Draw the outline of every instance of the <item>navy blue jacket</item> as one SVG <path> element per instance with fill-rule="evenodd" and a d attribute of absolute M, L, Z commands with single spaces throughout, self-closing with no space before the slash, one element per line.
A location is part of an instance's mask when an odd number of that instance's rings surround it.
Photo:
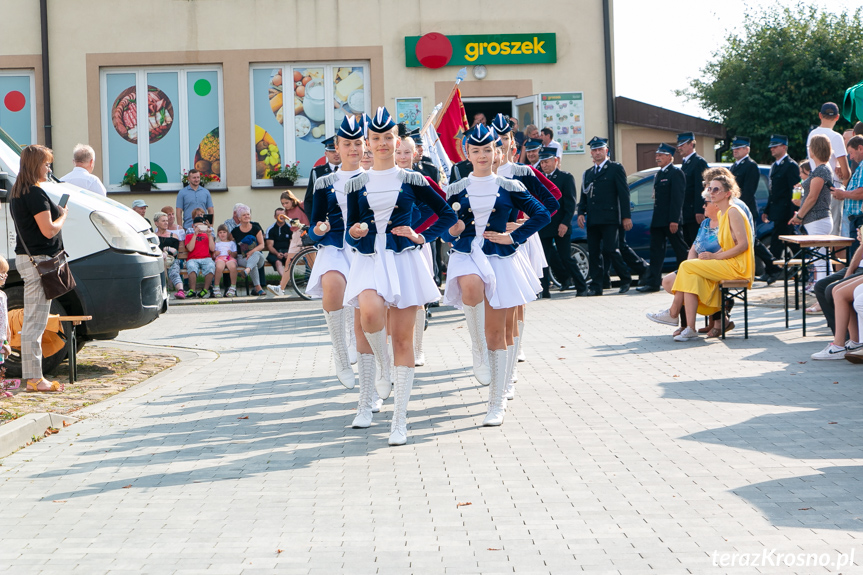
<path fill-rule="evenodd" d="M 386 249 L 399 253 L 407 249 L 417 249 L 421 247 L 406 237 L 397 236 L 390 233 L 393 228 L 403 226 L 414 226 L 415 207 L 422 209 L 422 204 L 430 208 L 439 218 L 436 222 L 421 234 L 427 242 L 433 241 L 456 222 L 457 216 L 440 195 L 431 188 L 423 175 L 415 171 L 399 169 L 399 177 L 403 183 L 386 229 Z M 355 223 L 366 223 L 369 227 L 369 232 L 364 238 L 356 239 L 347 233 L 347 242 L 361 253 L 367 255 L 373 255 L 376 231 L 374 212 L 370 207 L 367 198 L 366 184 L 369 180 L 368 174 L 362 173 L 350 178 L 345 187 L 348 199 L 348 214 L 346 226 L 349 230 Z"/>
<path fill-rule="evenodd" d="M 507 245 L 484 241 L 482 250 L 485 254 L 506 257 L 513 255 L 519 245 L 523 243 L 532 235 L 548 224 L 550 217 L 549 211 L 538 201 L 533 198 L 521 182 L 497 176 L 498 195 L 486 226 L 486 230 L 506 234 L 506 223 L 515 221 L 519 210 L 528 215 L 529 219 L 521 226 L 509 234 L 514 244 Z M 441 238 L 453 243 L 453 250 L 462 253 L 470 253 L 472 241 L 476 236 L 476 230 L 470 205 L 469 192 L 470 180 L 466 178 L 447 187 L 447 202 L 451 205 L 456 202 L 460 204 L 458 216 L 465 224 L 465 228 L 459 237 L 452 237 L 447 230 Z"/>
<path fill-rule="evenodd" d="M 315 181 L 313 197 L 313 206 L 310 219 L 310 227 L 308 234 L 318 247 L 325 246 L 332 246 L 340 249 L 343 248 L 343 240 L 345 228 L 344 219 L 333 185 L 338 175 L 333 172 L 319 178 Z M 321 236 L 316 233 L 316 226 L 319 221 L 326 221 L 330 224 L 328 231 Z"/>
<path fill-rule="evenodd" d="M 521 182 L 530 194 L 544 206 L 549 212 L 550 216 L 555 214 L 560 208 L 559 202 L 542 182 L 537 177 L 530 166 L 522 164 L 514 164 L 512 179 Z"/>

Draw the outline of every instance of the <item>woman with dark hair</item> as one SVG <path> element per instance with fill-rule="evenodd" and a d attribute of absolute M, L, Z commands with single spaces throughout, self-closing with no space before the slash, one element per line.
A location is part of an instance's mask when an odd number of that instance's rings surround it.
<path fill-rule="evenodd" d="M 26 392 L 63 392 L 64 386 L 56 381 L 51 382 L 45 379 L 42 372 L 41 337 L 47 325 L 51 303 L 45 295 L 35 264 L 52 258 L 64 250 L 61 232 L 68 210 L 55 204 L 41 187 L 41 183 L 46 182 L 53 158 L 52 150 L 40 145 L 29 145 L 22 150 L 19 174 L 9 196 L 9 207 L 17 228 L 17 237 L 15 250 L 17 269 L 24 282 L 24 313 L 21 343 L 22 377 L 26 380 Z"/>

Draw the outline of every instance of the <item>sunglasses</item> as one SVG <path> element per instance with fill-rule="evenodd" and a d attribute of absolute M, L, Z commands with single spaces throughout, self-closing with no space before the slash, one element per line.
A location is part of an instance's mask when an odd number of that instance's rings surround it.
<path fill-rule="evenodd" d="M 713 194 L 720 193 L 724 191 L 723 188 L 719 187 L 707 187 L 704 189 L 712 195 Z"/>

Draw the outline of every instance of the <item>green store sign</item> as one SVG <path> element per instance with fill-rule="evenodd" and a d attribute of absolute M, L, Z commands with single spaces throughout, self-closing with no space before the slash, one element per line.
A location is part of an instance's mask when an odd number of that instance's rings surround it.
<path fill-rule="evenodd" d="M 417 67 L 439 68 L 445 66 L 528 64 L 547 64 L 556 63 L 556 33 L 533 33 L 478 35 L 455 35 L 447 36 L 437 33 L 430 33 L 423 36 L 405 36 L 406 67 Z"/>

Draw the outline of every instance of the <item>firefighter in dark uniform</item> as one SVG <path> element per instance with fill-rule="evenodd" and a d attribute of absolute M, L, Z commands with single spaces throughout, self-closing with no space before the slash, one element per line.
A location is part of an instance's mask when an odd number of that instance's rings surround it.
<path fill-rule="evenodd" d="M 771 251 L 774 259 L 781 259 L 783 255 L 784 243 L 778 239 L 780 235 L 795 235 L 794 227 L 788 223 L 793 216 L 796 208 L 792 203 L 794 186 L 800 182 L 800 169 L 798 164 L 787 155 L 788 141 L 787 135 L 772 135 L 770 139 L 769 148 L 775 160 L 769 171 L 769 199 L 762 216 L 762 221 L 766 223 L 772 221 L 774 225 L 771 243 Z M 769 284 L 775 282 L 781 274 L 769 274 L 765 272 L 764 276 L 760 277 L 759 281 L 765 281 Z"/>
<path fill-rule="evenodd" d="M 559 209 L 552 217 L 550 223 L 541 229 L 539 233 L 545 256 L 549 266 L 560 282 L 560 291 L 576 289 L 579 296 L 587 296 L 587 283 L 571 254 L 571 223 L 576 207 L 576 186 L 574 178 L 570 173 L 557 169 L 558 161 L 555 148 L 541 147 L 539 154 L 541 170 L 551 182 L 558 187 L 562 195 L 559 201 Z M 550 297 L 549 290 L 550 276 L 545 272 L 542 281 L 542 297 Z"/>
<path fill-rule="evenodd" d="M 704 219 L 704 214 L 702 193 L 704 188 L 702 174 L 709 168 L 706 160 L 695 152 L 696 141 L 693 131 L 677 134 L 677 149 L 682 159 L 681 168 L 686 179 L 683 208 L 683 237 L 686 244 L 691 246 L 695 240 L 701 223 Z"/>
<path fill-rule="evenodd" d="M 654 178 L 654 208 L 650 231 L 650 258 L 648 275 L 637 289 L 640 292 L 660 292 L 661 279 L 667 244 L 670 243 L 675 255 L 678 265 L 687 258 L 688 248 L 683 239 L 681 227 L 683 202 L 685 189 L 685 177 L 682 171 L 672 163 L 675 147 L 662 142 L 656 152 L 656 163 L 660 168 Z"/>
<path fill-rule="evenodd" d="M 582 180 L 582 192 L 578 208 L 578 225 L 582 228 L 587 227 L 587 236 L 591 283 L 588 294 L 592 296 L 602 295 L 603 281 L 617 253 L 618 247 L 618 230 L 621 224 L 626 231 L 632 228 L 630 209 L 630 196 L 625 169 L 622 165 L 608 159 L 607 139 L 595 137 L 588 143 L 594 166 L 584 172 Z M 631 277 L 621 277 L 621 286 L 628 286 L 631 282 Z"/>
<path fill-rule="evenodd" d="M 409 136 L 414 140 L 416 147 L 416 151 L 415 160 L 413 165 L 413 169 L 430 178 L 436 183 L 440 184 L 440 171 L 431 159 L 423 154 L 423 141 L 421 135 L 416 131 Z"/>
<path fill-rule="evenodd" d="M 525 158 L 520 158 L 519 161 L 525 165 L 529 165 L 536 169 L 541 171 L 540 164 L 539 153 L 541 146 L 541 140 L 530 139 L 525 142 L 523 146 Z"/>
<path fill-rule="evenodd" d="M 303 203 L 303 209 L 307 217 L 311 217 L 314 192 L 315 181 L 319 178 L 336 171 L 341 162 L 340 156 L 336 150 L 334 136 L 324 140 L 326 163 L 315 167 L 311 170 Z"/>
<path fill-rule="evenodd" d="M 756 199 L 756 194 L 761 177 L 760 171 L 756 162 L 749 157 L 750 147 L 750 139 L 743 137 L 735 137 L 732 142 L 732 154 L 735 158 L 735 162 L 730 169 L 741 191 L 741 199 L 746 205 L 756 226 L 760 219 Z M 773 263 L 773 256 L 758 238 L 754 237 L 753 245 L 755 256 L 764 262 L 764 278 L 772 278 L 774 282 L 782 273 L 781 269 Z M 755 236 L 755 229 L 752 234 Z"/>

